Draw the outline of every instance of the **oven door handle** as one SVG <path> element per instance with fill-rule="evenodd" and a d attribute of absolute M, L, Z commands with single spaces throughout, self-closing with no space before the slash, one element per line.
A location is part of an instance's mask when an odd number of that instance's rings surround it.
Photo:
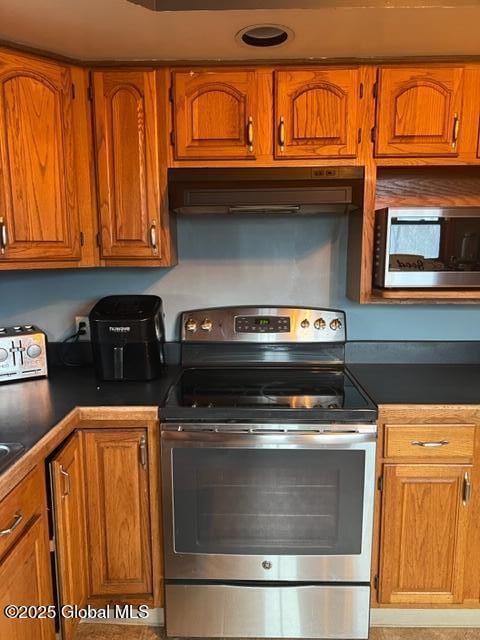
<path fill-rule="evenodd" d="M 362 444 L 376 442 L 376 432 L 349 432 L 335 431 L 323 432 L 301 431 L 274 431 L 270 430 L 265 432 L 252 430 L 248 431 L 202 431 L 185 428 L 180 431 L 162 431 L 162 440 L 176 442 L 182 446 L 219 446 L 248 447 L 252 445 L 263 447 L 271 446 L 275 448 L 283 446 L 287 447 L 292 446 L 296 447 L 315 448 L 316 446 Z"/>

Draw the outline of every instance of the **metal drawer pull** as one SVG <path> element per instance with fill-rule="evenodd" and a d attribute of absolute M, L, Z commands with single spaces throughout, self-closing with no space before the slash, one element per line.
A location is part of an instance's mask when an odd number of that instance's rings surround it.
<path fill-rule="evenodd" d="M 147 445 L 145 436 L 142 436 L 139 443 L 140 461 L 141 466 L 145 469 L 147 466 Z"/>
<path fill-rule="evenodd" d="M 470 500 L 471 494 L 471 484 L 468 473 L 467 471 L 464 475 L 463 486 L 462 497 L 463 505 L 466 506 Z"/>
<path fill-rule="evenodd" d="M 283 117 L 280 118 L 279 129 L 279 139 L 280 151 L 284 151 L 285 145 L 285 122 Z"/>
<path fill-rule="evenodd" d="M 153 221 L 150 227 L 150 242 L 151 246 L 155 251 L 157 247 L 156 224 L 155 221 Z"/>
<path fill-rule="evenodd" d="M 438 441 L 411 441 L 411 445 L 423 447 L 428 448 L 433 448 L 445 446 L 449 444 L 449 441 L 445 440 L 442 440 Z"/>
<path fill-rule="evenodd" d="M 15 530 L 19 525 L 23 519 L 23 515 L 20 511 L 15 514 L 13 522 L 11 526 L 10 527 L 3 530 L 0 530 L 0 537 L 8 536 L 9 535 L 15 531 Z"/>
<path fill-rule="evenodd" d="M 455 148 L 457 144 L 459 135 L 460 121 L 460 119 L 457 112 L 454 115 L 453 133 L 452 144 L 452 148 L 456 149 Z"/>
<path fill-rule="evenodd" d="M 249 116 L 248 120 L 247 129 L 247 134 L 248 150 L 253 153 L 254 145 L 254 129 L 253 120 L 252 116 Z"/>
<path fill-rule="evenodd" d="M 1 254 L 5 254 L 5 252 L 8 246 L 8 238 L 7 229 L 5 221 L 3 217 L 0 217 L 0 252 Z"/>
<path fill-rule="evenodd" d="M 69 474 L 65 469 L 63 465 L 60 465 L 60 472 L 62 475 L 64 479 L 64 488 L 63 497 L 70 495 L 70 491 L 71 487 L 70 482 L 70 478 Z"/>

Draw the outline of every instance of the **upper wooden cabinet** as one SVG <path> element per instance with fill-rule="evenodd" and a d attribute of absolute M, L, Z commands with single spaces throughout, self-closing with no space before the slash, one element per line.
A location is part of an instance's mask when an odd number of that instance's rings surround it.
<path fill-rule="evenodd" d="M 275 71 L 275 111 L 276 131 L 275 158 L 356 157 L 359 136 L 359 114 L 360 86 L 358 69 L 306 69 Z"/>
<path fill-rule="evenodd" d="M 111 262 L 126 260 L 134 266 L 138 260 L 153 266 L 171 264 L 170 241 L 166 221 L 168 217 L 166 198 L 166 159 L 162 149 L 167 147 L 168 128 L 160 128 L 158 83 L 161 79 L 160 72 L 137 70 L 114 70 L 93 72 L 96 154 L 99 216 L 101 247 L 101 257 Z"/>
<path fill-rule="evenodd" d="M 75 92 L 71 69 L 67 66 L 0 50 L 0 267 L 4 262 L 61 261 L 79 261 L 81 257 L 81 230 L 79 220 L 74 143 L 73 103 Z"/>
<path fill-rule="evenodd" d="M 471 481 L 472 468 L 468 466 L 444 465 L 385 465 L 380 570 L 379 599 L 380 603 L 433 604 L 461 603 L 463 599 L 463 582 L 470 502 L 468 487 Z"/>
<path fill-rule="evenodd" d="M 407 67 L 381 68 L 379 72 L 378 85 L 375 153 L 379 156 L 457 156 L 461 137 L 463 78 L 464 72 L 463 67 Z"/>
<path fill-rule="evenodd" d="M 269 114 L 261 110 L 262 105 L 258 105 L 257 71 L 249 69 L 232 70 L 213 69 L 211 70 L 174 71 L 173 76 L 175 154 L 176 159 L 254 159 L 256 154 L 256 135 L 259 129 L 259 118 L 268 118 Z"/>

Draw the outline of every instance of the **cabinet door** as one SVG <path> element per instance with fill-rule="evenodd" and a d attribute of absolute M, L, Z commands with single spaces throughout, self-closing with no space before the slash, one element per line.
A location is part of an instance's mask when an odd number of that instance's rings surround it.
<path fill-rule="evenodd" d="M 101 252 L 102 258 L 133 259 L 149 259 L 158 262 L 161 248 L 159 243 L 161 234 L 159 179 L 159 135 L 167 135 L 166 131 L 159 132 L 157 125 L 157 84 L 155 71 L 126 71 L 93 72 L 98 196 L 100 221 Z"/>
<path fill-rule="evenodd" d="M 50 559 L 47 524 L 45 516 L 38 516 L 33 524 L 0 563 L 0 637 L 10 640 L 55 640 L 55 628 L 53 619 L 8 619 L 4 614 L 5 605 L 12 604 L 18 606 L 26 605 L 39 606 L 53 606 Z"/>
<path fill-rule="evenodd" d="M 466 537 L 469 512 L 469 487 L 471 467 L 451 465 L 385 465 L 382 510 L 381 551 L 379 586 L 379 603 L 436 604 L 458 603 L 462 601 Z"/>
<path fill-rule="evenodd" d="M 74 89 L 69 68 L 49 62 L 0 51 L 0 263 L 11 261 L 52 261 L 79 260 L 81 256 L 79 219 L 77 203 L 75 161 L 73 143 L 72 101 Z"/>
<path fill-rule="evenodd" d="M 146 435 L 145 430 L 103 430 L 85 432 L 85 451 L 88 522 L 92 595 L 120 594 L 129 595 L 152 593 L 152 573 Z"/>
<path fill-rule="evenodd" d="M 379 77 L 375 148 L 377 156 L 454 156 L 458 154 L 462 104 L 463 68 L 459 67 L 433 68 L 385 68 L 380 70 Z"/>
<path fill-rule="evenodd" d="M 258 91 L 257 74 L 255 70 L 227 70 L 176 71 L 173 75 L 174 87 L 174 117 L 175 159 L 255 159 L 256 140 L 255 133 L 264 128 L 259 126 Z M 272 117 L 267 113 L 262 117 Z"/>
<path fill-rule="evenodd" d="M 357 153 L 358 137 L 359 73 L 357 69 L 309 70 L 276 71 L 275 78 L 276 125 L 277 129 L 275 154 L 276 158 L 355 157 Z"/>
<path fill-rule="evenodd" d="M 85 514 L 83 458 L 81 433 L 76 432 L 53 461 L 51 466 L 57 563 L 57 581 L 59 589 L 60 605 L 76 605 L 81 608 L 86 605 L 88 596 L 87 538 Z M 60 621 L 62 628 L 62 640 L 73 639 L 78 619 L 62 617 Z"/>

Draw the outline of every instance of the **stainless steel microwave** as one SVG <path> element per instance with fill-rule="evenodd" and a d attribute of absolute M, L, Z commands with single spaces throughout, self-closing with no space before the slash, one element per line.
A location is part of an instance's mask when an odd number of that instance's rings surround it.
<path fill-rule="evenodd" d="M 375 242 L 374 285 L 381 288 L 469 288 L 480 287 L 480 207 L 478 208 L 389 208 L 376 211 Z"/>

